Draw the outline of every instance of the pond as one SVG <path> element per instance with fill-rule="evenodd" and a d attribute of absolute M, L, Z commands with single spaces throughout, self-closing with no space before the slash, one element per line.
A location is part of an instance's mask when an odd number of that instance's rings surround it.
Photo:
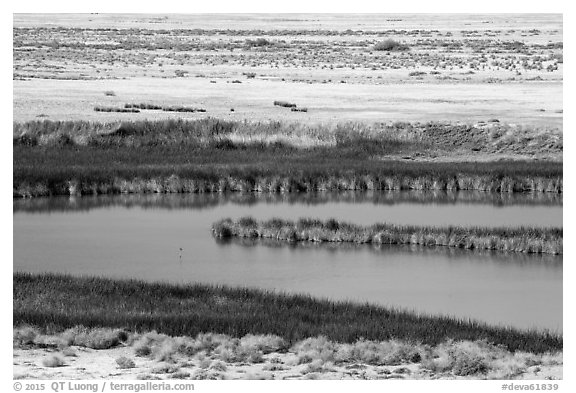
<path fill-rule="evenodd" d="M 324 218 L 333 217 L 358 224 L 369 224 L 386 221 L 399 224 L 485 226 L 562 226 L 562 195 L 524 194 L 390 192 L 386 193 L 334 193 L 271 195 L 212 194 L 198 195 L 127 195 L 71 198 L 63 197 L 14 200 L 14 271 L 39 272 L 54 272 L 182 283 L 196 282 L 260 288 L 283 292 L 300 293 L 337 300 L 354 300 L 405 309 L 425 314 L 441 314 L 520 328 L 536 328 L 562 332 L 562 256 L 550 256 L 471 251 L 429 247 L 310 244 L 289 245 L 273 241 L 253 240 L 216 241 L 210 231 L 212 223 L 224 217 L 252 216 L 258 219 L 311 217 Z"/>

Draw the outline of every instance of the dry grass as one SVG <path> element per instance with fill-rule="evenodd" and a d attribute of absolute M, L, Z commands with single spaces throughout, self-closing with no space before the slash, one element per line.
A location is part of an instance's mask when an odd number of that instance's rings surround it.
<path fill-rule="evenodd" d="M 390 373 L 390 367 L 398 366 L 392 370 L 394 374 L 409 374 L 418 370 L 424 373 L 431 372 L 441 378 L 467 377 L 493 379 L 514 379 L 529 371 L 541 367 L 563 365 L 563 351 L 546 352 L 538 354 L 520 351 L 513 352 L 483 340 L 448 340 L 435 345 L 430 345 L 398 340 L 373 341 L 361 339 L 351 343 L 339 343 L 320 336 L 298 341 L 288 348 L 278 345 L 279 340 L 268 335 L 248 335 L 241 339 L 219 334 L 205 333 L 194 337 L 172 337 L 151 332 L 142 334 L 131 334 L 127 342 L 133 348 L 144 342 L 153 347 L 173 348 L 172 357 L 180 359 L 178 363 L 162 360 L 151 369 L 151 374 L 171 374 L 169 378 L 223 379 L 232 362 L 241 365 L 260 363 L 268 356 L 261 373 L 247 375 L 247 379 L 270 378 L 269 372 L 285 371 L 296 366 L 303 375 L 313 374 L 317 377 L 341 369 L 362 369 L 366 366 L 389 367 L 382 372 Z M 65 364 L 61 354 L 54 354 L 42 359 L 44 367 L 58 367 Z M 126 357 L 120 357 L 115 360 L 120 369 L 135 368 L 134 361 Z M 28 327 L 15 328 L 15 342 L 29 331 Z M 179 368 L 197 368 L 192 374 Z M 288 353 L 283 357 L 285 364 L 280 358 L 284 350 Z M 268 351 L 265 355 L 260 351 L 264 348 Z M 64 334 L 59 332 L 53 339 Z M 258 352 L 258 358 L 251 357 Z M 196 348 L 191 353 L 190 348 Z"/>

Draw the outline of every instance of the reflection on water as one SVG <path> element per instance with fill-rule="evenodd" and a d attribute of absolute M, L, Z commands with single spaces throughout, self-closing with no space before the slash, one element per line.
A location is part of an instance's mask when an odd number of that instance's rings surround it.
<path fill-rule="evenodd" d="M 396 192 L 343 192 L 271 194 L 267 193 L 147 194 L 103 196 L 93 197 L 65 197 L 22 199 L 15 199 L 13 205 L 14 213 L 75 212 L 106 208 L 130 208 L 184 210 L 193 209 L 219 209 L 223 216 L 239 217 L 239 211 L 259 219 L 311 217 L 326 219 L 334 217 L 358 224 L 369 225 L 378 222 L 417 225 L 506 226 L 534 226 L 539 227 L 562 226 L 562 194 L 542 193 L 514 193 L 504 194 L 479 192 L 411 191 Z"/>
<path fill-rule="evenodd" d="M 408 253 L 418 253 L 423 256 L 438 257 L 443 257 L 453 260 L 458 260 L 482 257 L 494 263 L 501 263 L 527 266 L 532 267 L 536 266 L 546 268 L 555 269 L 562 268 L 562 259 L 553 254 L 531 254 L 515 252 L 505 252 L 489 250 L 477 250 L 473 251 L 450 247 L 429 247 L 417 245 L 364 244 L 349 242 L 290 242 L 269 238 L 215 238 L 214 242 L 223 247 L 231 246 L 252 247 L 284 248 L 295 251 L 302 250 L 320 250 L 327 253 L 354 253 L 359 251 L 372 253 L 382 258 L 382 252 L 388 257 L 396 255 L 404 255 Z"/>
<path fill-rule="evenodd" d="M 356 203 L 335 200 L 314 203 L 282 202 L 278 200 L 257 200 L 253 203 L 236 203 L 227 198 L 201 209 L 200 196 L 171 195 L 158 198 L 176 209 L 152 209 L 148 198 L 132 197 L 79 198 L 74 202 L 58 197 L 45 205 L 65 206 L 91 204 L 89 208 L 61 210 L 50 208 L 40 210 L 36 201 L 14 201 L 14 271 L 57 272 L 185 283 L 196 282 L 254 287 L 297 293 L 305 293 L 333 299 L 363 301 L 433 314 L 443 314 L 524 328 L 545 328 L 562 332 L 562 256 L 512 254 L 488 252 L 475 252 L 443 248 L 344 245 L 303 243 L 293 246 L 272 241 L 235 240 L 222 243 L 212 238 L 210 228 L 213 222 L 223 217 L 253 216 L 258 218 L 312 216 L 331 216 L 359 223 L 387 219 L 435 222 L 450 212 L 449 219 L 465 222 L 463 215 L 474 225 L 493 213 L 492 219 L 521 212 L 527 216 L 540 209 L 561 210 L 561 206 L 491 205 L 459 203 L 431 204 L 404 202 L 390 204 L 373 202 L 375 197 L 361 196 Z M 33 206 L 31 215 L 26 209 L 26 202 Z M 199 208 L 185 208 L 193 203 Z"/>
<path fill-rule="evenodd" d="M 290 193 L 281 194 L 271 193 L 211 193 L 189 194 L 129 194 L 75 197 L 62 197 L 23 199 L 14 199 L 13 207 L 14 211 L 39 212 L 75 210 L 88 210 L 94 208 L 118 206 L 131 207 L 175 209 L 188 209 L 213 207 L 228 202 L 236 204 L 249 205 L 260 203 L 307 204 L 342 203 L 361 203 L 391 205 L 402 203 L 421 204 L 479 204 L 497 206 L 562 206 L 563 194 L 555 193 L 497 193 L 474 191 L 386 191 L 379 192 L 369 191 L 360 192 L 352 191 L 342 192 Z"/>

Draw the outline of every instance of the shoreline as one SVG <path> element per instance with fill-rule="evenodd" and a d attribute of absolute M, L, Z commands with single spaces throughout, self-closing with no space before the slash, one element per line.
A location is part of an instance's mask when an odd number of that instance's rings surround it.
<path fill-rule="evenodd" d="M 361 338 L 378 341 L 395 339 L 433 345 L 449 340 L 483 340 L 504 346 L 510 351 L 526 351 L 536 353 L 561 350 L 563 346 L 563 335 L 549 331 L 521 330 L 508 327 L 491 326 L 481 322 L 441 316 L 423 315 L 365 303 L 320 299 L 305 295 L 279 293 L 258 289 L 198 284 L 181 285 L 87 276 L 76 277 L 63 274 L 47 274 L 13 273 L 13 326 L 30 325 L 62 331 L 78 325 L 94 328 L 102 327 L 124 329 L 131 331 L 155 331 L 174 336 L 195 336 L 202 332 L 224 333 L 238 338 L 248 334 L 275 334 L 290 342 L 322 335 L 337 342 L 353 342 Z"/>
<path fill-rule="evenodd" d="M 366 304 L 322 300 L 303 295 L 287 295 L 246 288 L 218 287 L 198 284 L 182 285 L 147 283 L 135 280 L 115 280 L 93 277 L 74 277 L 65 275 L 14 273 L 13 379 L 176 379 L 180 380 L 225 379 L 492 379 L 563 379 L 563 336 L 542 331 L 525 331 L 444 317 L 422 316 Z M 180 321 L 169 314 L 181 314 Z"/>
<path fill-rule="evenodd" d="M 333 125 L 311 125 L 292 121 L 244 122 L 207 118 L 196 120 L 148 120 L 105 123 L 85 121 L 56 122 L 48 120 L 13 124 L 13 197 L 24 197 L 59 195 L 88 195 L 126 193 L 191 193 L 240 192 L 287 193 L 338 190 L 440 190 L 444 191 L 475 190 L 503 193 L 530 192 L 563 193 L 563 170 L 562 163 L 563 139 L 561 131 L 494 123 L 475 124 L 429 123 L 376 123 L 346 122 Z"/>

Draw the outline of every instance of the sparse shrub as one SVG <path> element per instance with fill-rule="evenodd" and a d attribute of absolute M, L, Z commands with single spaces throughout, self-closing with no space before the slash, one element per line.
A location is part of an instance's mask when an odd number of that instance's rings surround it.
<path fill-rule="evenodd" d="M 298 357 L 298 364 L 309 363 L 315 360 L 319 359 L 323 362 L 330 361 L 334 361 L 334 356 L 336 349 L 335 344 L 323 336 L 306 339 L 297 343 L 292 347 L 292 351 L 296 353 Z"/>
<path fill-rule="evenodd" d="M 165 340 L 155 347 L 153 351 L 155 359 L 158 361 L 173 361 L 173 356 L 177 353 L 178 349 L 178 344 L 172 339 Z"/>
<path fill-rule="evenodd" d="M 250 334 L 243 337 L 240 341 L 240 345 L 245 348 L 256 349 L 254 350 L 262 351 L 263 354 L 268 354 L 274 352 L 282 351 L 287 349 L 287 345 L 286 341 L 282 338 L 278 336 L 272 335 L 252 335 Z"/>
<path fill-rule="evenodd" d="M 321 359 L 316 359 L 306 365 L 302 372 L 303 374 L 316 373 L 316 372 L 320 373 L 324 371 L 324 361 Z"/>
<path fill-rule="evenodd" d="M 458 376 L 466 376 L 485 373 L 489 370 L 489 359 L 495 352 L 499 352 L 502 357 L 502 349 L 495 348 L 484 342 L 479 341 L 473 342 L 468 341 L 458 342 L 449 342 L 440 345 L 433 349 L 432 354 L 427 355 L 422 362 L 422 367 L 437 372 L 444 372 L 449 371 Z"/>
<path fill-rule="evenodd" d="M 152 351 L 149 345 L 148 345 L 144 343 L 139 343 L 134 346 L 134 353 L 138 356 L 144 357 L 150 355 Z"/>
<path fill-rule="evenodd" d="M 67 357 L 76 357 L 78 356 L 76 351 L 69 347 L 67 347 L 62 350 L 62 355 L 66 356 Z"/>
<path fill-rule="evenodd" d="M 127 369 L 134 368 L 135 366 L 135 364 L 133 360 L 128 358 L 124 356 L 123 356 L 121 357 L 120 357 L 115 360 L 118 365 L 119 368 L 122 369 Z"/>
<path fill-rule="evenodd" d="M 198 367 L 202 369 L 208 369 L 212 363 L 212 361 L 208 358 L 204 358 L 199 360 Z"/>
<path fill-rule="evenodd" d="M 122 329 L 98 328 L 89 329 L 82 326 L 77 326 L 67 330 L 62 334 L 62 338 L 68 342 L 68 345 L 75 345 L 95 349 L 108 349 L 116 346 L 121 343 L 122 339 L 126 340 L 126 334 Z"/>
<path fill-rule="evenodd" d="M 209 369 L 217 371 L 221 371 L 223 372 L 227 370 L 226 364 L 224 362 L 220 361 L 215 361 L 210 364 Z"/>
<path fill-rule="evenodd" d="M 140 374 L 135 378 L 138 380 L 160 380 L 163 379 L 158 376 L 149 374 Z"/>
<path fill-rule="evenodd" d="M 224 375 L 218 372 L 210 372 L 206 370 L 202 369 L 198 369 L 200 370 L 195 370 L 190 377 L 190 379 L 195 380 L 221 380 L 226 379 Z"/>
<path fill-rule="evenodd" d="M 160 364 L 152 368 L 151 372 L 155 374 L 170 374 L 179 371 L 179 367 L 175 365 L 165 364 Z"/>
<path fill-rule="evenodd" d="M 400 367 L 393 370 L 393 372 L 397 374 L 411 374 L 411 370 L 405 367 Z"/>
<path fill-rule="evenodd" d="M 30 326 L 26 326 L 22 327 L 13 329 L 13 342 L 15 346 L 30 345 L 34 344 L 34 341 L 40 333 L 38 329 Z"/>
<path fill-rule="evenodd" d="M 171 379 L 184 379 L 189 378 L 191 374 L 189 372 L 185 371 L 177 371 L 177 372 L 170 374 L 169 377 Z"/>
<path fill-rule="evenodd" d="M 408 46 L 401 43 L 392 39 L 386 39 L 386 40 L 379 42 L 374 45 L 373 50 L 378 51 L 404 51 L 409 49 L 409 47 Z"/>
<path fill-rule="evenodd" d="M 262 368 L 263 371 L 282 371 L 287 370 L 287 367 L 286 367 L 281 364 L 273 363 L 269 363 L 265 365 Z"/>
<path fill-rule="evenodd" d="M 248 39 L 246 40 L 246 44 L 248 47 L 252 47 L 256 46 L 257 47 L 270 46 L 272 43 L 268 40 L 264 38 L 258 38 L 255 40 Z"/>
<path fill-rule="evenodd" d="M 64 359 L 59 355 L 56 354 L 45 357 L 42 361 L 43 366 L 52 368 L 55 367 L 60 367 L 64 365 L 65 365 Z"/>

